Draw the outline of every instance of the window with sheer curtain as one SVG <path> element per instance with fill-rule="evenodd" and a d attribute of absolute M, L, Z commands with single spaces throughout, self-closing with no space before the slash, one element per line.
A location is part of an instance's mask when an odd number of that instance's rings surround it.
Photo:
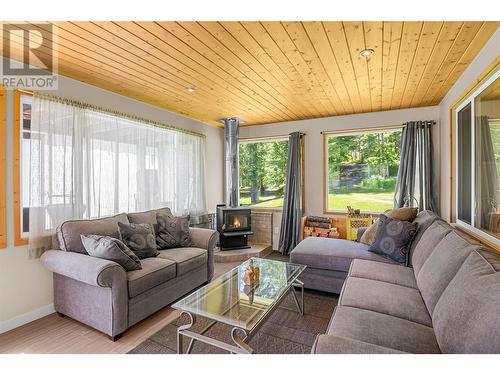
<path fill-rule="evenodd" d="M 70 219 L 95 218 L 125 212 L 141 211 L 161 207 L 170 207 L 175 214 L 197 216 L 206 212 L 204 159 L 205 155 L 205 138 L 201 135 L 159 126 L 58 99 L 34 95 L 32 103 L 29 150 L 23 151 L 23 156 L 29 157 L 29 173 L 23 173 L 23 184 L 29 185 L 22 190 L 29 194 L 29 240 L 31 249 L 43 249 L 49 245 L 47 238 L 61 222 Z"/>

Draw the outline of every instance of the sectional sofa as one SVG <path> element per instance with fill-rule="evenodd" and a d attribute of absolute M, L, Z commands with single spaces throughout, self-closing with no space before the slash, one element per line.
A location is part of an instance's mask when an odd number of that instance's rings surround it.
<path fill-rule="evenodd" d="M 54 289 L 54 308 L 61 315 L 66 315 L 105 333 L 115 340 L 128 328 L 181 297 L 197 287 L 211 280 L 214 270 L 214 261 L 213 252 L 218 237 L 217 232 L 209 229 L 190 228 L 193 246 L 160 251 L 160 256 L 141 260 L 142 269 L 128 272 L 115 262 L 89 256 L 84 249 L 80 234 L 94 234 L 118 237 L 118 222 L 127 223 L 149 223 L 156 227 L 156 212 L 172 215 L 168 208 L 143 212 L 123 214 L 97 220 L 74 220 L 65 222 L 58 228 L 53 240 L 53 249 L 42 254 L 42 263 L 53 273 Z"/>
<path fill-rule="evenodd" d="M 411 247 L 411 267 L 400 266 L 367 251 L 368 246 L 350 241 L 319 238 L 309 238 L 301 242 L 291 254 L 291 261 L 309 266 L 303 281 L 308 288 L 340 292 L 339 300 L 326 333 L 318 336 L 311 351 L 315 353 L 500 353 L 500 253 L 485 247 L 464 235 L 429 211 L 420 212 L 415 220 L 419 223 L 418 231 Z"/>

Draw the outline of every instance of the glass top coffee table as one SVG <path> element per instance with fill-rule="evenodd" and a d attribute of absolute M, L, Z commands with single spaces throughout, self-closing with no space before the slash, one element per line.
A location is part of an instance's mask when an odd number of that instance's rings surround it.
<path fill-rule="evenodd" d="M 194 342 L 199 341 L 212 345 L 232 353 L 252 353 L 253 349 L 247 343 L 290 291 L 300 314 L 304 313 L 304 291 L 303 284 L 298 278 L 306 266 L 261 258 L 252 258 L 213 280 L 208 284 L 175 303 L 173 307 L 189 317 L 189 323 L 178 328 L 177 333 L 177 353 L 183 353 L 183 337 L 188 337 L 190 341 L 186 353 L 190 353 Z M 231 326 L 231 339 L 235 345 L 223 342 L 204 335 L 215 323 L 222 323 Z M 212 322 L 199 333 L 189 330 L 196 322 L 196 316 L 206 317 Z M 300 303 L 297 294 L 296 288 L 300 289 Z M 249 271 L 249 267 L 253 267 L 253 273 Z"/>

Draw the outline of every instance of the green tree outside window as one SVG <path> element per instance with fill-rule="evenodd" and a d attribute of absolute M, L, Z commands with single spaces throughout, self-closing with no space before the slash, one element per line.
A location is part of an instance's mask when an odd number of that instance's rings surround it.
<path fill-rule="evenodd" d="M 240 204 L 267 207 L 282 207 L 286 177 L 286 172 L 288 153 L 288 140 L 270 140 L 268 141 L 246 142 L 241 142 L 239 147 L 240 157 Z"/>

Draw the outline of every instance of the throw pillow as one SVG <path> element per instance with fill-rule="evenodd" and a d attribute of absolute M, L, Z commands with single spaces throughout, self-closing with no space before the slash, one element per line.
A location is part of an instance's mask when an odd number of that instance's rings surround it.
<path fill-rule="evenodd" d="M 118 223 L 120 239 L 141 259 L 152 257 L 156 257 L 159 253 L 157 249 L 153 226 L 150 224 Z"/>
<path fill-rule="evenodd" d="M 375 241 L 368 250 L 392 260 L 402 265 L 407 265 L 408 261 L 408 256 L 411 243 L 416 233 L 418 224 L 400 220 L 392 219 L 383 214 L 380 217 Z"/>
<path fill-rule="evenodd" d="M 189 216 L 179 217 L 172 217 L 165 215 L 157 214 L 158 230 L 156 241 L 159 249 L 165 249 L 181 247 L 188 247 L 192 245 L 192 241 L 189 229 L 189 222 L 190 218 Z"/>
<path fill-rule="evenodd" d="M 415 219 L 418 213 L 418 209 L 410 207 L 405 207 L 401 208 L 396 208 L 385 212 L 386 216 L 392 219 L 411 222 Z M 378 219 L 364 232 L 359 241 L 367 245 L 371 245 L 374 243 L 379 223 Z"/>
<path fill-rule="evenodd" d="M 116 262 L 123 267 L 126 271 L 130 271 L 142 269 L 141 263 L 138 257 L 120 240 L 108 236 L 96 235 L 80 235 L 84 247 L 87 252 L 91 256 Z"/>

